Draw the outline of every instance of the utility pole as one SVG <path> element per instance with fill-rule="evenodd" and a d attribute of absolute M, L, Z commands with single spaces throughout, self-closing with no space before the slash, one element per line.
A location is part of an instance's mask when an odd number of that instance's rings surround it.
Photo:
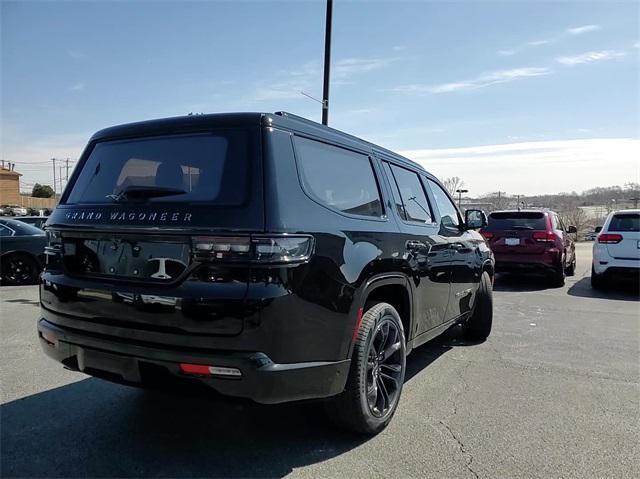
<path fill-rule="evenodd" d="M 458 208 L 461 209 L 461 197 L 463 193 L 467 193 L 469 191 L 466 189 L 458 189 L 455 191 L 459 194 L 458 203 Z"/>
<path fill-rule="evenodd" d="M 68 184 L 69 176 L 69 158 L 66 158 L 66 181 Z"/>
<path fill-rule="evenodd" d="M 59 172 L 60 190 L 61 195 L 64 189 L 64 185 L 63 180 L 64 182 L 63 173 L 63 165 L 60 165 L 59 168 Z"/>
<path fill-rule="evenodd" d="M 330 62 L 331 52 L 331 38 L 332 16 L 332 8 L 333 0 L 327 0 L 326 16 L 325 37 L 324 66 L 323 96 L 322 101 L 322 125 L 328 125 L 329 99 Z"/>
<path fill-rule="evenodd" d="M 54 158 L 52 158 L 53 166 L 53 182 L 54 196 L 54 200 L 56 197 L 57 192 L 56 179 L 56 159 Z"/>

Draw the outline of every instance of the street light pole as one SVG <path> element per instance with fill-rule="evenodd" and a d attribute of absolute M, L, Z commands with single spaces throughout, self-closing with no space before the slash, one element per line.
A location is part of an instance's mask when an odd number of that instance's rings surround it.
<path fill-rule="evenodd" d="M 463 193 L 467 193 L 469 191 L 466 189 L 457 189 L 456 191 L 459 195 L 458 202 L 458 206 L 460 210 L 461 208 L 461 197 Z"/>
<path fill-rule="evenodd" d="M 322 125 L 328 125 L 329 97 L 330 64 L 331 50 L 331 38 L 332 16 L 332 8 L 333 0 L 327 0 L 326 16 L 325 37 L 324 68 L 323 94 L 322 103 Z"/>

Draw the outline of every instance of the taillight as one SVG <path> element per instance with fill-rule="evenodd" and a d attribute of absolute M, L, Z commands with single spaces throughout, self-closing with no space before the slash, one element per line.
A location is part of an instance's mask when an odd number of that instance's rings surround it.
<path fill-rule="evenodd" d="M 59 266 L 64 251 L 60 232 L 56 231 L 48 230 L 46 232 L 47 244 L 44 249 L 45 258 L 45 262 L 47 269 L 54 269 Z"/>
<path fill-rule="evenodd" d="M 248 260 L 250 256 L 251 242 L 249 236 L 243 237 L 206 236 L 192 238 L 192 242 L 196 258 L 201 259 L 236 260 Z"/>
<path fill-rule="evenodd" d="M 196 260 L 218 261 L 245 261 L 268 264 L 277 263 L 285 264 L 303 262 L 309 259 L 313 249 L 313 237 L 304 235 L 277 235 L 272 236 L 260 235 L 253 235 L 249 236 L 199 236 L 191 239 Z"/>
<path fill-rule="evenodd" d="M 491 240 L 494 236 L 495 235 L 491 232 L 485 231 L 481 231 L 481 235 L 487 240 Z"/>
<path fill-rule="evenodd" d="M 623 240 L 623 236 L 619 234 L 603 233 L 601 233 L 597 238 L 598 243 L 605 244 L 615 244 L 619 243 Z"/>
<path fill-rule="evenodd" d="M 552 232 L 542 231 L 532 232 L 532 237 L 535 241 L 540 242 L 555 242 L 557 238 L 557 236 Z"/>

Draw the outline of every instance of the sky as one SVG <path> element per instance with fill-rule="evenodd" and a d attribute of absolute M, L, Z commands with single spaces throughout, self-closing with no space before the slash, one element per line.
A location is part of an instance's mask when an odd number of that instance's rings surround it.
<path fill-rule="evenodd" d="M 440 178 L 459 176 L 472 196 L 499 190 L 511 194 L 570 192 L 640 180 L 640 2 L 581 1 L 557 2 L 527 1 L 471 2 L 423 1 L 399 2 L 334 0 L 329 125 L 406 155 Z M 79 2 L 1 1 L 1 159 L 15 163 L 26 190 L 35 182 L 52 183 L 51 158 L 70 158 L 72 167 L 92 132 L 110 125 L 197 112 L 258 111 L 288 111 L 320 122 L 321 104 L 300 93 L 321 98 L 325 3 L 321 1 Z"/>

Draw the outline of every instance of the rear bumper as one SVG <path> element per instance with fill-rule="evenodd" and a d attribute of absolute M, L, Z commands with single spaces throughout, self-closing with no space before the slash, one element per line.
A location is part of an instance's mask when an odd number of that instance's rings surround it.
<path fill-rule="evenodd" d="M 541 272 L 550 272 L 557 268 L 559 261 L 559 255 L 557 251 L 552 251 L 539 254 L 522 254 L 494 253 L 495 259 L 495 266 L 496 272 L 520 272 L 524 271 Z"/>
<path fill-rule="evenodd" d="M 593 265 L 594 271 L 598 274 L 605 274 L 615 276 L 621 276 L 633 278 L 637 278 L 640 274 L 640 260 L 636 259 L 621 259 L 610 257 L 605 245 L 596 244 L 593 250 Z"/>
<path fill-rule="evenodd" d="M 597 274 L 605 276 L 609 278 L 617 279 L 618 278 L 622 279 L 635 280 L 640 281 L 640 265 L 632 266 L 607 265 L 596 268 L 594 263 L 594 269 Z"/>
<path fill-rule="evenodd" d="M 100 335 L 60 327 L 49 322 L 45 318 L 38 321 L 38 332 L 42 348 L 47 355 L 70 369 L 117 382 L 143 386 L 162 376 L 179 381 L 197 381 L 224 395 L 245 398 L 267 404 L 329 397 L 344 391 L 351 360 L 276 364 L 265 354 L 260 352 L 194 351 L 184 352 L 178 348 L 166 346 L 161 349 L 156 345 L 133 344 Z M 188 376 L 181 372 L 179 363 L 201 364 L 239 369 L 242 374 L 240 378 Z"/>

